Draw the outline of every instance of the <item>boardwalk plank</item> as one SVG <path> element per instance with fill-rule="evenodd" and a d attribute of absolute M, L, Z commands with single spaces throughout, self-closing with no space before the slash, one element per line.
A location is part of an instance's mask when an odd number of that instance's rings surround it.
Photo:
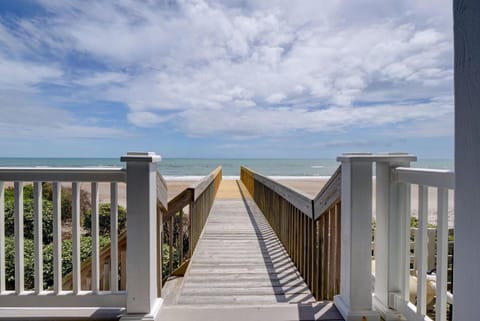
<path fill-rule="evenodd" d="M 194 253 L 179 293 L 174 303 L 166 302 L 165 313 L 166 320 L 180 320 L 189 316 L 199 320 L 210 320 L 213 312 L 216 316 L 223 311 L 230 311 L 230 320 L 232 315 L 239 315 L 241 319 L 316 320 L 343 320 L 331 302 L 322 303 L 316 302 L 311 292 L 278 238 L 252 199 L 247 198 L 241 199 L 224 198 L 216 200 Z M 239 311 L 252 314 L 252 318 L 243 318 Z M 292 306 L 285 313 L 280 312 L 287 306 Z M 215 310 L 207 310 L 211 305 Z M 264 309 L 258 307 L 269 307 Z"/>

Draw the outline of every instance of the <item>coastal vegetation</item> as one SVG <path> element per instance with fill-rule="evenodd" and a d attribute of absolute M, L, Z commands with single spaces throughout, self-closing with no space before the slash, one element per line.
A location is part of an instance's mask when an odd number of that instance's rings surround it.
<path fill-rule="evenodd" d="M 53 216 L 52 185 L 48 183 L 42 183 L 42 232 L 43 254 L 43 288 L 48 289 L 53 287 Z M 32 184 L 26 184 L 23 189 L 24 197 L 23 204 L 24 216 L 24 243 L 25 289 L 34 289 L 34 193 Z M 15 288 L 15 245 L 14 238 L 15 234 L 14 223 L 14 187 L 7 187 L 4 192 L 5 226 L 5 261 L 6 287 L 8 291 Z M 72 272 L 72 246 L 71 233 L 72 211 L 72 189 L 67 187 L 62 187 L 61 200 L 62 235 L 62 277 L 66 276 Z M 80 253 L 81 261 L 84 262 L 90 259 L 92 255 L 92 239 L 91 234 L 92 212 L 89 192 L 81 190 L 80 197 L 80 220 L 81 224 Z M 110 246 L 110 203 L 100 203 L 99 208 L 99 240 L 100 250 Z M 127 212 L 125 207 L 118 205 L 118 234 L 125 232 L 127 225 Z M 168 269 L 169 245 L 164 243 L 162 251 L 164 259 L 162 263 L 165 278 Z M 175 248 L 172 248 L 173 253 L 174 267 L 178 266 L 179 258 Z M 175 222 L 174 229 L 174 236 L 178 237 L 179 222 Z M 168 229 L 163 237 L 169 238 Z M 185 248 L 189 245 L 187 241 Z"/>
<path fill-rule="evenodd" d="M 53 218 L 52 185 L 48 183 L 42 183 L 42 207 L 43 277 L 44 289 L 53 287 Z M 32 289 L 34 285 L 34 199 L 33 184 L 27 184 L 23 188 L 24 198 L 23 202 L 24 218 L 24 251 L 25 273 L 25 289 Z M 6 187 L 5 192 L 5 255 L 6 285 L 7 289 L 14 289 L 15 283 L 14 206 L 14 187 Z M 62 275 L 65 276 L 72 272 L 72 247 L 71 232 L 72 208 L 72 192 L 70 188 L 62 187 L 61 211 L 62 221 Z M 80 241 L 80 254 L 82 262 L 88 260 L 92 254 L 91 221 L 91 211 L 90 196 L 87 192 L 82 190 L 80 196 L 80 205 L 81 221 L 83 229 Z M 100 248 L 104 248 L 110 244 L 110 204 L 101 204 L 99 208 L 100 234 L 99 242 Z M 119 206 L 119 233 L 126 229 L 126 208 Z"/>

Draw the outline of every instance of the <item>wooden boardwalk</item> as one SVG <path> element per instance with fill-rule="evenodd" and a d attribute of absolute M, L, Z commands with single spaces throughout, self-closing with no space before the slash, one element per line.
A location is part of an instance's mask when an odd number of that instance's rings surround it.
<path fill-rule="evenodd" d="M 163 320 L 271 320 L 343 320 L 331 302 L 316 302 L 306 284 L 272 229 L 252 199 L 238 181 L 224 181 L 221 186 L 215 202 L 186 274 L 175 298 L 166 301 L 162 314 Z"/>

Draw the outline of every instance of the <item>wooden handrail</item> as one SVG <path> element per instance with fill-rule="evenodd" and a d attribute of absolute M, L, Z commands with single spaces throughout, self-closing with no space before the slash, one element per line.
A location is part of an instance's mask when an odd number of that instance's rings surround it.
<path fill-rule="evenodd" d="M 240 176 L 243 183 L 271 225 L 311 290 L 318 300 L 332 300 L 334 295 L 339 293 L 340 281 L 340 265 L 341 217 L 340 191 L 341 173 L 339 168 L 314 199 L 302 192 L 282 184 L 242 166 Z"/>
<path fill-rule="evenodd" d="M 340 165 L 335 172 L 323 187 L 313 200 L 314 208 L 314 219 L 317 219 L 334 204 L 339 201 L 341 193 L 341 168 Z"/>
<path fill-rule="evenodd" d="M 210 174 L 206 176 L 199 182 L 191 186 L 192 187 L 189 188 L 193 190 L 194 200 L 197 200 L 200 195 L 208 188 L 211 183 L 215 181 L 215 180 L 219 174 L 221 175 L 222 170 L 221 166 L 219 166 L 214 170 L 210 173 Z"/>
<path fill-rule="evenodd" d="M 168 197 L 167 183 L 166 182 L 161 174 L 157 171 L 156 176 L 156 186 L 157 202 L 157 206 L 158 206 L 165 212 L 167 211 Z"/>
<path fill-rule="evenodd" d="M 241 168 L 246 170 L 253 176 L 253 180 L 261 183 L 269 188 L 300 210 L 307 216 L 312 219 L 313 209 L 313 201 L 308 194 L 291 187 L 282 184 L 265 176 L 255 172 L 252 170 L 245 167 Z"/>

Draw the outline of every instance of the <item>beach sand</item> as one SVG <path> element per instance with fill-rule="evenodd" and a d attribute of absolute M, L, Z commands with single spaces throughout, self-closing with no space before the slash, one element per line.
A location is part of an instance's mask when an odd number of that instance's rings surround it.
<path fill-rule="evenodd" d="M 278 179 L 277 181 L 282 184 L 303 192 L 314 198 L 322 188 L 328 180 L 327 178 L 293 178 L 291 179 Z M 196 180 L 167 180 L 168 194 L 168 199 L 170 200 L 186 188 L 197 182 Z M 428 223 L 433 224 L 437 224 L 437 200 L 436 189 L 429 187 Z M 238 192 L 237 184 L 235 180 L 223 180 L 222 189 L 216 197 L 222 198 L 239 197 Z M 99 183 L 99 199 L 100 203 L 110 203 L 110 183 Z M 412 216 L 416 217 L 418 212 L 418 187 L 414 184 L 411 189 L 411 208 Z M 449 227 L 453 227 L 454 221 L 454 195 L 453 191 L 449 191 L 448 211 L 449 217 Z M 122 206 L 126 207 L 126 187 L 124 183 L 118 183 L 118 203 Z M 90 194 L 91 187 L 91 183 L 81 183 L 81 188 Z M 373 213 L 375 216 L 375 177 L 373 183 L 373 198 L 372 205 Z M 71 183 L 62 183 L 62 186 L 71 187 Z M 7 183 L 5 187 L 13 186 L 13 183 Z M 236 195 L 231 195 L 228 193 L 233 193 Z"/>

